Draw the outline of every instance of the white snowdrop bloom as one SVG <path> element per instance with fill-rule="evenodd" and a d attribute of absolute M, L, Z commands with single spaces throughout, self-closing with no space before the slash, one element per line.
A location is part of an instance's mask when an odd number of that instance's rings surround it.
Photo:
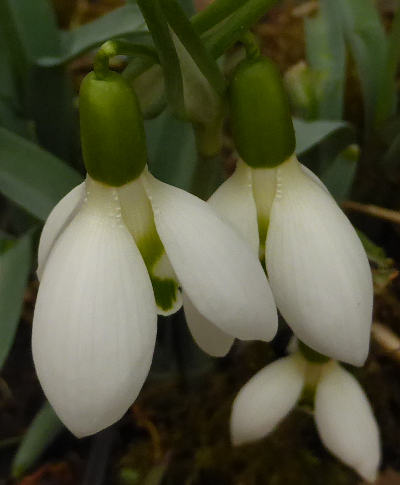
<path fill-rule="evenodd" d="M 267 436 L 290 412 L 295 406 L 305 387 L 315 391 L 315 420 L 320 437 L 327 449 L 341 461 L 351 467 L 365 480 L 371 481 L 375 479 L 380 461 L 380 443 L 378 427 L 367 398 L 357 381 L 336 362 L 321 363 L 309 362 L 298 352 L 288 357 L 277 360 L 260 371 L 240 390 L 233 403 L 230 426 L 232 443 L 238 445 L 253 441 Z"/>
<path fill-rule="evenodd" d="M 182 305 L 181 286 L 191 308 L 218 328 L 221 333 L 232 338 L 271 340 L 277 329 L 276 309 L 260 263 L 248 246 L 232 228 L 221 220 L 207 203 L 181 190 L 158 181 L 145 170 L 139 178 L 120 187 L 111 187 L 95 181 L 88 176 L 86 181 L 71 191 L 52 211 L 43 230 L 39 247 L 38 275 L 41 281 L 34 316 L 32 341 L 35 366 L 46 396 L 63 422 L 77 436 L 90 435 L 108 426 L 120 418 L 137 396 L 149 371 L 156 337 L 157 313 L 165 315 L 175 312 Z"/>
<path fill-rule="evenodd" d="M 254 248 L 257 244 L 254 227 L 258 221 L 259 246 L 260 258 L 265 260 L 270 285 L 278 308 L 298 338 L 314 350 L 335 359 L 362 366 L 368 354 L 372 315 L 373 291 L 371 272 L 366 254 L 353 227 L 320 180 L 293 156 L 284 163 L 273 169 L 252 169 L 240 161 L 233 176 L 224 183 L 213 196 L 223 210 L 222 216 L 246 237 Z"/>

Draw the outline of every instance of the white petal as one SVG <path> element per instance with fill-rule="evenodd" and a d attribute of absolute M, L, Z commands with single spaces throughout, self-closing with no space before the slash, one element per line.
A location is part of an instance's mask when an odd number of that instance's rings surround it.
<path fill-rule="evenodd" d="M 253 196 L 252 179 L 251 169 L 243 162 L 239 160 L 235 171 L 216 191 L 210 198 L 208 202 L 222 219 L 229 222 L 243 237 L 250 245 L 254 250 L 255 254 L 258 255 L 259 243 L 257 216 L 255 201 Z"/>
<path fill-rule="evenodd" d="M 207 203 L 182 190 L 160 182 L 148 174 L 146 178 L 149 197 L 152 203 L 157 230 L 168 256 L 185 292 L 200 313 L 227 334 L 244 340 L 253 339 L 270 340 L 275 335 L 277 328 L 277 313 L 271 292 L 261 265 L 252 250 L 230 226 L 222 221 Z"/>
<path fill-rule="evenodd" d="M 83 200 L 85 193 L 85 181 L 73 189 L 58 202 L 49 215 L 43 228 L 40 239 L 38 253 L 38 262 L 37 275 L 39 279 L 41 279 L 46 261 L 53 246 L 56 240 L 62 231 L 72 219 Z"/>
<path fill-rule="evenodd" d="M 120 216 L 118 199 L 116 190 L 91 182 L 87 201 L 56 242 L 46 264 L 39 290 L 34 316 L 32 342 L 34 361 L 38 376 L 47 397 L 62 421 L 74 434 L 80 437 L 92 434 L 110 425 L 121 417 L 138 395 L 150 368 L 156 336 L 156 309 L 150 280 L 143 260 Z"/>
<path fill-rule="evenodd" d="M 336 363 L 332 363 L 327 368 L 318 385 L 315 401 L 315 419 L 321 439 L 326 447 L 337 457 L 346 464 L 355 469 L 366 481 L 374 481 L 376 476 L 380 461 L 380 447 L 379 430 L 370 405 L 366 396 L 356 379 Z"/>
<path fill-rule="evenodd" d="M 303 388 L 304 381 L 305 362 L 298 353 L 276 361 L 258 372 L 240 391 L 234 401 L 232 410 L 230 427 L 231 431 L 231 438 L 234 445 L 238 445 L 265 437 L 283 420 L 296 404 Z"/>
<path fill-rule="evenodd" d="M 279 310 L 298 338 L 315 350 L 330 357 L 357 365 L 362 365 L 368 353 L 372 313 L 373 293 L 371 273 L 367 257 L 354 228 L 326 190 L 305 174 L 296 160 L 290 160 L 278 168 L 277 192 L 272 208 L 267 240 L 266 263 L 270 282 Z"/>
<path fill-rule="evenodd" d="M 234 338 L 231 336 L 223 332 L 211 322 L 204 317 L 194 306 L 188 297 L 183 293 L 183 304 L 185 316 L 188 326 L 193 338 L 203 351 L 214 357 L 223 357 L 228 353 L 234 342 Z"/>
<path fill-rule="evenodd" d="M 165 316 L 173 314 L 181 308 L 182 304 L 182 299 L 177 278 L 170 263 L 156 229 L 154 221 L 153 211 L 143 186 L 140 178 L 119 188 L 118 193 L 121 205 L 123 219 L 128 229 L 134 238 L 143 258 L 151 278 L 159 315 Z"/>

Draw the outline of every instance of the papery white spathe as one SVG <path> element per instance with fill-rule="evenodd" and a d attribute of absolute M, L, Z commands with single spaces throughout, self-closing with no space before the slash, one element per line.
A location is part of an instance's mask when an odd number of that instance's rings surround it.
<path fill-rule="evenodd" d="M 277 329 L 276 309 L 260 263 L 240 236 L 219 218 L 207 203 L 181 190 L 158 181 L 145 171 L 140 178 L 120 188 L 107 187 L 88 178 L 86 183 L 74 189 L 53 209 L 44 228 L 40 242 L 38 275 L 41 279 L 33 326 L 33 352 L 38 375 L 49 401 L 66 425 L 78 436 L 91 434 L 109 425 L 120 417 L 136 397 L 149 370 L 155 341 L 156 313 L 167 314 L 176 311 L 181 306 L 180 285 L 190 302 L 188 311 L 196 312 L 210 321 L 210 325 L 231 342 L 234 338 L 271 340 Z"/>
<path fill-rule="evenodd" d="M 269 281 L 279 310 L 298 338 L 315 350 L 330 357 L 356 365 L 362 365 L 368 354 L 372 314 L 373 292 L 371 272 L 366 254 L 354 229 L 320 180 L 310 171 L 301 165 L 294 156 L 275 169 L 252 169 L 240 161 L 234 175 L 219 188 L 213 197 L 223 201 L 224 218 L 248 237 L 253 232 L 251 228 L 258 219 L 258 230 L 260 237 L 260 258 L 265 258 Z M 257 215 L 248 209 L 245 223 L 242 212 L 235 210 L 236 200 L 247 200 L 243 207 L 256 206 Z M 230 188 L 236 176 L 236 194 Z M 241 182 L 236 174 L 238 170 L 241 174 Z"/>
<path fill-rule="evenodd" d="M 231 439 L 235 446 L 266 437 L 295 406 L 305 385 L 316 386 L 315 409 L 315 420 L 322 442 L 336 457 L 359 473 L 362 478 L 371 482 L 375 479 L 380 461 L 380 444 L 378 427 L 367 398 L 357 381 L 334 360 L 324 364 L 308 363 L 298 352 L 290 356 L 276 361 L 260 371 L 240 390 L 233 403 L 231 418 Z"/>

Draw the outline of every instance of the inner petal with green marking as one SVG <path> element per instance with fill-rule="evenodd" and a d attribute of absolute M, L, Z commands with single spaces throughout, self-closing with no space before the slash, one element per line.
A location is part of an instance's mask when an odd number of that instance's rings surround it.
<path fill-rule="evenodd" d="M 252 169 L 252 175 L 253 193 L 256 205 L 257 213 L 259 235 L 260 239 L 259 256 L 261 261 L 264 262 L 265 258 L 265 253 L 266 239 L 269 225 L 270 213 L 276 190 L 276 169 L 262 168 L 258 168 L 256 169 Z"/>
<path fill-rule="evenodd" d="M 118 189 L 118 194 L 120 199 L 122 211 L 122 216 L 127 227 L 134 239 L 146 265 L 152 284 L 159 315 L 169 315 L 176 312 L 182 306 L 182 301 L 179 283 L 157 232 L 154 220 L 152 207 L 139 178 L 124 186 Z"/>

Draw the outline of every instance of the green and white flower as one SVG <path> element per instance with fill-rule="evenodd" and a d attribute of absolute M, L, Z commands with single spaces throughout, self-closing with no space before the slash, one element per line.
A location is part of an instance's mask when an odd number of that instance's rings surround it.
<path fill-rule="evenodd" d="M 315 391 L 314 406 L 314 417 L 321 440 L 327 449 L 341 461 L 354 469 L 364 479 L 371 482 L 375 480 L 381 457 L 379 431 L 371 407 L 365 394 L 356 379 L 335 361 L 322 364 L 307 361 L 299 352 L 288 357 L 277 360 L 260 371 L 241 389 L 233 404 L 231 419 L 231 435 L 233 444 L 238 445 L 257 440 L 267 436 L 290 412 L 299 400 L 304 390 Z"/>
<path fill-rule="evenodd" d="M 38 376 L 48 399 L 63 422 L 78 437 L 97 432 L 119 419 L 136 398 L 149 371 L 156 337 L 157 314 L 167 315 L 178 310 L 182 303 L 180 288 L 183 288 L 187 306 L 200 314 L 230 338 L 271 340 L 277 331 L 276 307 L 261 265 L 244 240 L 227 224 L 222 221 L 209 204 L 182 190 L 158 181 L 145 169 L 138 178 L 117 188 L 95 181 L 90 176 L 61 200 L 49 216 L 40 239 L 38 274 L 41 281 L 35 311 L 33 326 L 33 356 Z"/>
<path fill-rule="evenodd" d="M 367 257 L 354 228 L 319 179 L 293 156 L 276 168 L 252 168 L 240 161 L 234 174 L 213 194 L 210 202 L 215 210 L 249 241 L 251 246 L 265 263 L 271 288 L 279 310 L 298 338 L 313 349 L 332 358 L 356 365 L 363 365 L 368 353 L 372 316 L 373 290 L 371 273 Z"/>

